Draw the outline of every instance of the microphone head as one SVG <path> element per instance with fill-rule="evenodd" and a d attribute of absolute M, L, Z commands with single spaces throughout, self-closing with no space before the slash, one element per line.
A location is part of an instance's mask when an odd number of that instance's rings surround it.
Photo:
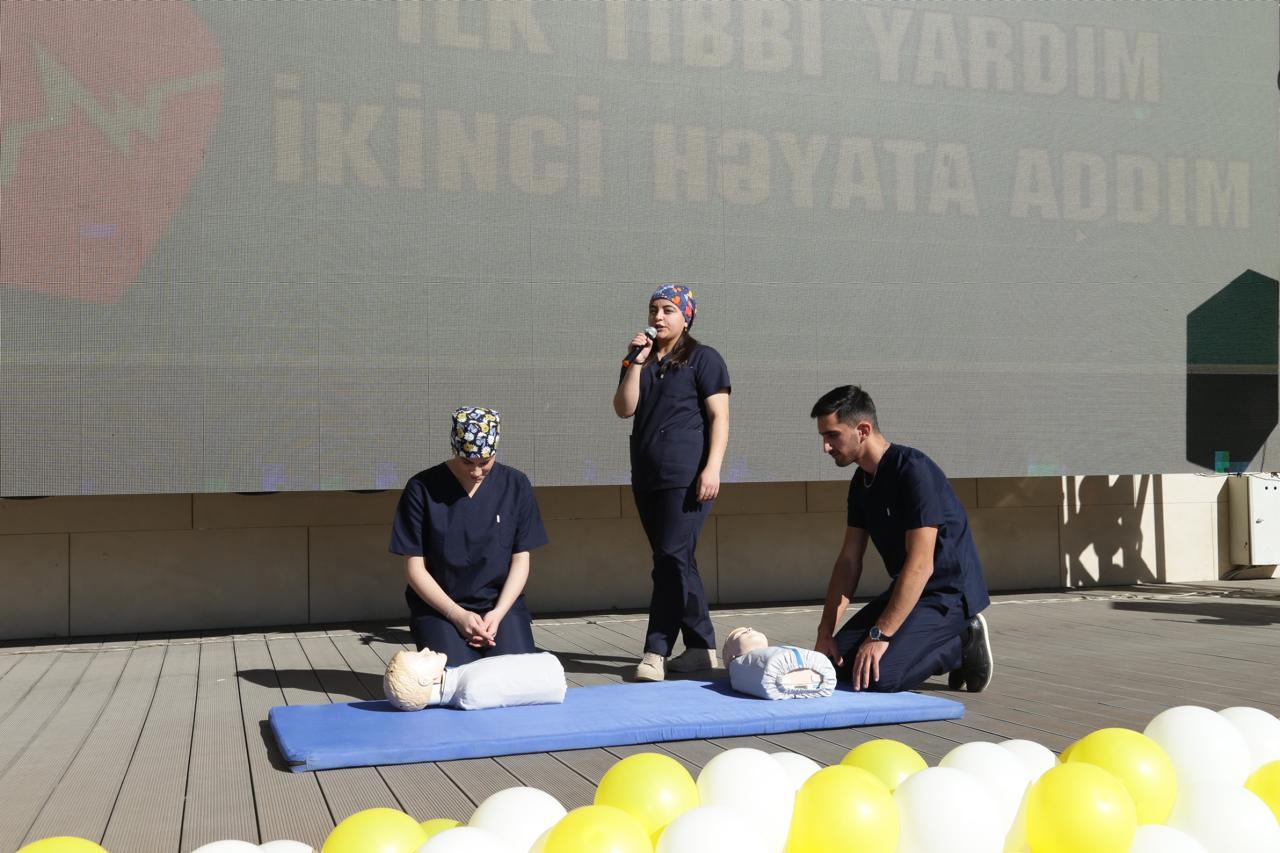
<path fill-rule="evenodd" d="M 656 328 L 652 326 L 644 328 L 644 334 L 651 340 L 656 339 Z"/>

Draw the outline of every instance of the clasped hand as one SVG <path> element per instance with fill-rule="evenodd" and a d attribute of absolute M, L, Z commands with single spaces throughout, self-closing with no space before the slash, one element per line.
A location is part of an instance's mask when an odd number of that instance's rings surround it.
<path fill-rule="evenodd" d="M 496 643 L 496 632 L 501 619 L 494 610 L 482 615 L 458 606 L 450 616 L 450 622 L 470 647 L 477 648 L 493 647 Z"/>

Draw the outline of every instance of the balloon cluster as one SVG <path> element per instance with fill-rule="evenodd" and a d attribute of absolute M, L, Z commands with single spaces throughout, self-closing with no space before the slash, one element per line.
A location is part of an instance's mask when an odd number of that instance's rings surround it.
<path fill-rule="evenodd" d="M 1218 711 L 1182 705 L 1157 714 L 1142 732 L 1119 728 L 1097 730 L 1069 746 L 1060 757 L 1029 739 L 960 744 L 932 768 L 911 747 L 893 740 L 872 740 L 851 750 L 838 765 L 824 768 L 802 755 L 735 747 L 715 756 L 695 777 L 668 755 L 641 752 L 618 761 L 602 777 L 591 805 L 568 811 L 548 793 L 526 786 L 495 792 L 477 808 L 466 825 L 448 818 L 422 822 L 391 808 L 368 809 L 342 820 L 325 841 L 321 853 L 834 853 L 851 849 L 871 853 L 1248 853 L 1280 850 L 1280 720 L 1259 709 L 1240 707 Z M 286 840 L 260 846 L 220 840 L 193 853 L 308 853 L 307 845 Z M 20 853 L 92 853 L 103 848 L 84 839 L 51 838 L 24 847 Z"/>
<path fill-rule="evenodd" d="M 236 840 L 222 840 L 209 843 L 195 849 L 191 853 L 314 853 L 314 848 L 304 843 L 290 840 L 280 840 L 258 845 Z M 27 845 L 20 849 L 19 853 L 106 853 L 105 849 L 96 843 L 79 837 L 60 836 L 42 839 Z"/>

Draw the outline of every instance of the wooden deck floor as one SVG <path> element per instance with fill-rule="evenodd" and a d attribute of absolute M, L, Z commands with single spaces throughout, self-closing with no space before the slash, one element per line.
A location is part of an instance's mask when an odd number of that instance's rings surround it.
<path fill-rule="evenodd" d="M 741 745 L 803 753 L 824 764 L 838 762 L 851 746 L 878 736 L 902 739 L 934 763 L 955 745 L 970 741 L 1029 737 L 1057 751 L 1088 731 L 1107 726 L 1142 728 L 1156 712 L 1177 704 L 1250 705 L 1280 714 L 1280 581 L 997 597 L 989 615 L 997 664 L 994 684 L 986 694 L 950 694 L 943 685 L 928 685 L 966 703 L 964 720 L 570 752 L 295 774 L 282 770 L 265 722 L 269 708 L 282 704 L 341 702 L 380 697 L 384 663 L 409 640 L 402 626 L 372 625 L 315 630 L 221 632 L 0 646 L 0 852 L 55 834 L 96 839 L 113 853 L 184 853 L 212 840 L 235 838 L 257 842 L 289 837 L 318 847 L 336 821 L 362 808 L 388 805 L 416 816 L 467 819 L 476 803 L 501 788 L 525 783 L 548 791 L 570 808 L 589 803 L 600 775 L 621 756 L 656 747 L 695 770 L 724 748 Z M 534 630 L 540 646 L 559 655 L 574 686 L 617 681 L 634 665 L 644 627 L 643 616 L 608 615 L 540 620 Z M 742 623 L 761 628 L 775 642 L 811 643 L 819 609 L 814 605 L 716 612 L 719 635 Z"/>

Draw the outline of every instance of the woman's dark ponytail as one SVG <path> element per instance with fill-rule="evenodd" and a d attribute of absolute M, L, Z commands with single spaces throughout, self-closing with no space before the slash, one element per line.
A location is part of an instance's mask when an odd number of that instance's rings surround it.
<path fill-rule="evenodd" d="M 669 368 L 685 366 L 699 344 L 686 328 L 668 356 L 659 366 L 659 376 L 664 375 Z"/>

